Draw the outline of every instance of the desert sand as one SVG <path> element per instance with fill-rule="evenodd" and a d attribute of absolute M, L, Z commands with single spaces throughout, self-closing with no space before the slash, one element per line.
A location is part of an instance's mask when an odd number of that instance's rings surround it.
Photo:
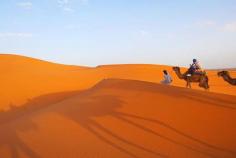
<path fill-rule="evenodd" d="M 179 80 L 172 70 L 172 66 L 158 65 L 128 65 L 106 65 L 93 68 L 58 64 L 21 56 L 1 54 L 0 59 L 0 97 L 0 158 L 25 158 L 29 157 L 38 158 L 112 158 L 154 158 L 158 157 L 195 158 L 213 157 L 220 158 L 236 158 L 236 87 L 228 84 L 216 75 L 217 71 L 208 71 L 210 90 L 206 91 L 194 84 L 192 89 L 185 88 L 185 81 Z M 160 84 L 163 69 L 169 70 L 175 82 L 170 86 Z M 236 71 L 230 71 L 231 75 L 236 78 Z"/>

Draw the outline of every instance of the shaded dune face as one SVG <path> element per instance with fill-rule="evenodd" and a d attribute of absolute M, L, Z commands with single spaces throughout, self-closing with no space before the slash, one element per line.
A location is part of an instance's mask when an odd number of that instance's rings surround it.
<path fill-rule="evenodd" d="M 10 110 L 0 112 L 0 151 L 1 157 L 7 158 L 16 157 L 71 157 L 79 157 L 88 158 L 92 157 L 137 158 L 176 157 L 206 158 L 208 157 L 227 158 L 234 158 L 236 155 L 235 130 L 236 112 L 236 97 L 234 96 L 213 93 L 209 93 L 178 87 L 166 86 L 144 81 L 116 79 L 105 79 L 87 90 L 59 92 L 40 96 L 30 100 L 24 104 L 19 106 L 12 105 Z"/>
<path fill-rule="evenodd" d="M 24 104 L 33 98 L 44 95 L 54 93 L 65 91 L 76 91 L 88 89 L 95 85 L 102 80 L 108 78 L 115 78 L 137 80 L 158 83 L 162 80 L 163 76 L 162 72 L 165 68 L 170 73 L 173 78 L 173 86 L 185 87 L 186 83 L 184 80 L 180 80 L 172 70 L 171 66 L 157 65 L 134 64 L 114 65 L 100 66 L 93 68 L 88 67 L 72 66 L 52 63 L 27 57 L 12 55 L 0 54 L 0 87 L 1 85 L 0 94 L 1 97 L 0 102 L 0 109 L 7 110 L 13 105 L 18 106 Z M 210 91 L 213 92 L 235 95 L 236 93 L 236 87 L 230 85 L 217 76 L 217 71 L 208 71 Z M 201 90 L 198 86 L 198 84 L 192 83 L 193 89 Z M 231 73 L 232 77 L 236 77 L 236 73 L 232 71 Z M 182 73 L 187 70 L 181 68 Z"/>

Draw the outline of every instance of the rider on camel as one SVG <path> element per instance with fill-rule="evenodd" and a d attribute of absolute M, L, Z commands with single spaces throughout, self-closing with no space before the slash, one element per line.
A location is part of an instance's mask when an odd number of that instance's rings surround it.
<path fill-rule="evenodd" d="M 198 61 L 196 60 L 198 59 L 193 59 L 193 62 L 190 66 L 189 70 L 189 74 L 193 75 L 194 74 L 202 74 L 203 71 Z"/>

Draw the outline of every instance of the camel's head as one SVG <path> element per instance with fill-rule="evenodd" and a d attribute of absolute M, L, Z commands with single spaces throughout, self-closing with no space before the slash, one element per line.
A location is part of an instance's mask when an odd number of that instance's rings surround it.
<path fill-rule="evenodd" d="M 180 68 L 178 67 L 174 67 L 172 68 L 176 73 L 176 71 L 180 71 Z"/>
<path fill-rule="evenodd" d="M 221 76 L 223 76 L 228 75 L 228 71 L 221 71 L 216 74 L 220 77 Z"/>

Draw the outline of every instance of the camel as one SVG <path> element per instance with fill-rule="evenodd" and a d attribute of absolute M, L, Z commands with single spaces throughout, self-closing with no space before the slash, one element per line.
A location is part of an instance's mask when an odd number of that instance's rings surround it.
<path fill-rule="evenodd" d="M 232 85 L 236 85 L 236 78 L 234 78 L 234 79 L 230 76 L 228 71 L 221 71 L 217 73 L 220 78 L 220 76 L 224 78 L 223 79 L 227 82 Z"/>
<path fill-rule="evenodd" d="M 198 82 L 200 87 L 201 87 L 207 90 L 208 88 L 209 90 L 208 77 L 205 73 L 203 74 L 199 74 L 187 75 L 189 74 L 189 70 L 187 71 L 183 74 L 181 72 L 179 67 L 173 67 L 173 69 L 179 78 L 180 79 L 182 79 L 186 81 L 186 86 L 187 88 L 191 88 L 191 82 Z"/>

